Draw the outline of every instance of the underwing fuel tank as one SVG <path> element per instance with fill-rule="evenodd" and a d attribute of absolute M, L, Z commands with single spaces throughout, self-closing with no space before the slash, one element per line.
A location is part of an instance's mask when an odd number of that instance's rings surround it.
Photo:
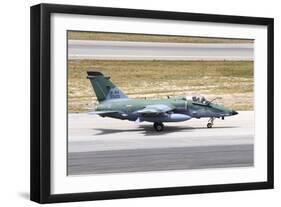
<path fill-rule="evenodd" d="M 184 114 L 178 114 L 175 113 L 171 114 L 166 114 L 162 116 L 153 117 L 149 116 L 148 118 L 148 116 L 144 116 L 140 117 L 140 121 L 155 122 L 179 122 L 188 120 L 192 118 L 192 117 L 189 116 Z"/>

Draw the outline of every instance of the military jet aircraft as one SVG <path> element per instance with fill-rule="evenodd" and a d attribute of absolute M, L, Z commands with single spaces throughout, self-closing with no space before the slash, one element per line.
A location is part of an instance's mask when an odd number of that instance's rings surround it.
<path fill-rule="evenodd" d="M 154 99 L 150 100 L 146 99 L 133 99 L 129 98 L 110 81 L 110 77 L 106 77 L 102 73 L 95 71 L 87 71 L 87 77 L 90 81 L 92 85 L 99 103 L 96 107 L 95 111 L 90 113 L 96 114 L 102 117 L 107 117 L 138 122 L 142 122 L 145 121 L 154 123 L 155 130 L 159 132 L 163 130 L 164 128 L 163 122 L 179 122 L 189 120 L 193 118 L 209 118 L 207 125 L 208 128 L 212 128 L 215 118 L 220 118 L 224 119 L 224 117 L 236 115 L 238 112 L 212 102 L 216 99 L 209 101 L 202 96 L 197 96 L 187 97 L 183 96 L 177 97 L 167 97 L 167 99 Z"/>

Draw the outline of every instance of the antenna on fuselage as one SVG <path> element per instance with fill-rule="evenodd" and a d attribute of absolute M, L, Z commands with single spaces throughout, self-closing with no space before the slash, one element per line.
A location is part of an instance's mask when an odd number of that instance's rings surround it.
<path fill-rule="evenodd" d="M 222 99 L 222 97 L 217 97 L 208 102 L 211 103 L 216 100 L 218 99 Z"/>

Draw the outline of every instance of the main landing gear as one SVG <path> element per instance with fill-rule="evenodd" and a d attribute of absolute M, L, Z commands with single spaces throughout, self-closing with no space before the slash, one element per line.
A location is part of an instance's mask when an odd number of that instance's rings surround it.
<path fill-rule="evenodd" d="M 208 122 L 207 124 L 207 128 L 212 128 L 214 124 L 215 123 L 213 123 L 215 118 L 213 117 L 211 117 Z"/>
<path fill-rule="evenodd" d="M 159 122 L 155 122 L 153 126 L 154 126 L 154 129 L 158 132 L 163 131 L 164 127 L 163 123 Z"/>

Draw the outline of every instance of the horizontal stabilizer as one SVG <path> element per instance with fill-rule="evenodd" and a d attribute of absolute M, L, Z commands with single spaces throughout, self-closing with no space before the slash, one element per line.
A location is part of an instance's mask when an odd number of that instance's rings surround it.
<path fill-rule="evenodd" d="M 87 75 L 90 76 L 102 76 L 104 75 L 100 72 L 96 71 L 87 71 Z"/>
<path fill-rule="evenodd" d="M 96 115 L 107 115 L 119 113 L 118 111 L 92 111 L 94 112 L 90 112 L 89 114 Z"/>

